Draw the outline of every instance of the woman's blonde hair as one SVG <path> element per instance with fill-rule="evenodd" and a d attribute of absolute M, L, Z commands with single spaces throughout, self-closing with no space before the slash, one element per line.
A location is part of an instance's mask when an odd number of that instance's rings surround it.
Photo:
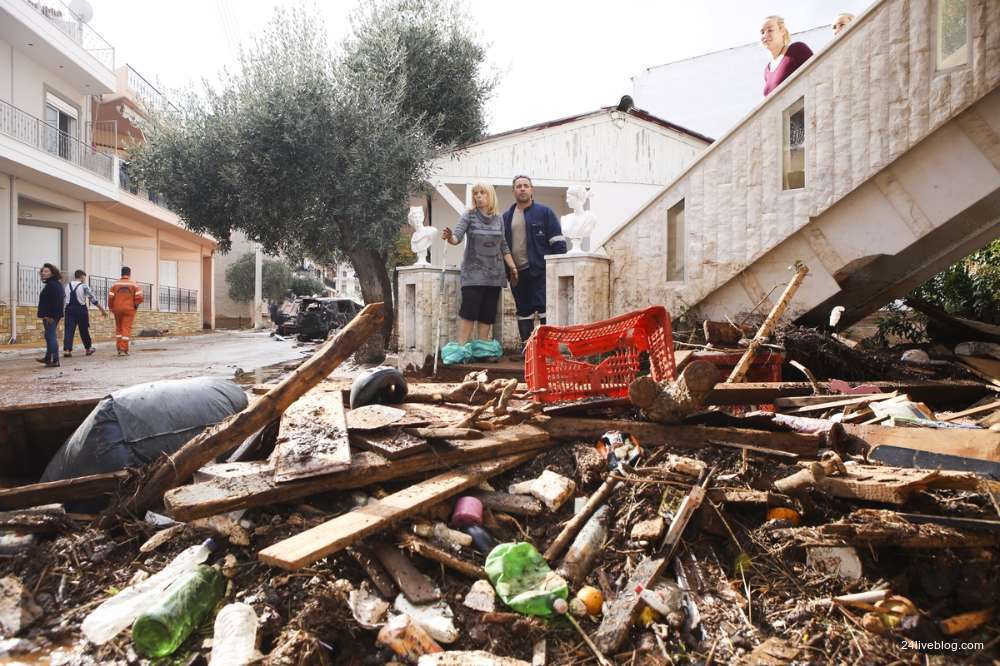
<path fill-rule="evenodd" d="M 487 196 L 487 215 L 494 216 L 499 213 L 497 196 L 493 186 L 485 183 L 476 183 L 471 190 L 473 198 L 477 192 L 484 192 Z M 470 212 L 476 211 L 476 207 L 473 200 L 473 205 L 470 209 Z"/>
<path fill-rule="evenodd" d="M 783 46 L 788 46 L 791 42 L 790 33 L 782 16 L 772 15 L 765 18 L 765 22 L 773 20 L 775 21 L 778 28 L 781 32 L 783 36 Z"/>

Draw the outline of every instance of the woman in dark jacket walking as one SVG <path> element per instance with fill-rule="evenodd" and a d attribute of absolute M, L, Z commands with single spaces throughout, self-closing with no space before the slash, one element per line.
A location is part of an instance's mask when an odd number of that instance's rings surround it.
<path fill-rule="evenodd" d="M 46 262 L 40 270 L 40 276 L 44 285 L 39 297 L 37 315 L 43 322 L 46 351 L 44 359 L 36 359 L 47 367 L 60 367 L 59 351 L 56 333 L 57 326 L 64 313 L 65 291 L 61 281 L 61 275 L 57 267 Z"/>

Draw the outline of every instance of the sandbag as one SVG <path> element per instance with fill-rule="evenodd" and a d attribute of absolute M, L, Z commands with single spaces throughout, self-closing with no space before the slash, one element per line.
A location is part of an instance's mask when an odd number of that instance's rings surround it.
<path fill-rule="evenodd" d="M 41 481 L 53 481 L 141 466 L 164 454 L 171 454 L 206 428 L 244 409 L 249 402 L 242 388 L 230 381 L 217 378 L 192 378 L 151 382 L 116 391 L 101 401 L 60 448 L 47 466 Z"/>

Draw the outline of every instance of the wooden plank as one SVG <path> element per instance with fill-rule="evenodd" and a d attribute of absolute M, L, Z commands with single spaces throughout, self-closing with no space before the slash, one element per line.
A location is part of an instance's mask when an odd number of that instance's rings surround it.
<path fill-rule="evenodd" d="M 793 502 L 788 496 L 778 493 L 747 488 L 739 488 L 719 487 L 708 489 L 706 496 L 709 500 L 718 503 L 745 504 L 755 504 L 772 506 L 793 507 Z"/>
<path fill-rule="evenodd" d="M 382 597 L 386 599 L 393 599 L 398 592 L 396 586 L 380 563 L 375 558 L 370 549 L 362 543 L 358 543 L 347 549 L 348 554 L 364 569 L 368 577 L 378 590 Z"/>
<path fill-rule="evenodd" d="M 391 428 L 381 432 L 351 432 L 350 437 L 351 443 L 359 448 L 379 454 L 390 460 L 395 460 L 429 450 L 430 446 L 428 440 L 403 432 L 401 428 Z"/>
<path fill-rule="evenodd" d="M 882 546 L 916 549 L 970 548 L 993 546 L 1000 543 L 1000 531 L 986 532 L 963 531 L 953 527 L 938 524 L 910 522 L 904 515 L 885 510 L 860 509 L 839 521 L 815 527 L 801 527 L 774 530 L 773 538 L 792 540 L 805 546 L 820 545 L 832 546 L 839 545 Z"/>
<path fill-rule="evenodd" d="M 127 471 L 119 471 L 56 481 L 32 484 L 0 490 L 0 509 L 21 509 L 45 504 L 92 498 L 115 493 L 131 474 Z"/>
<path fill-rule="evenodd" d="M 1000 385 L 1000 360 L 966 356 L 958 357 L 962 363 L 976 371 L 981 376 L 996 385 Z"/>
<path fill-rule="evenodd" d="M 939 420 L 948 422 L 988 412 L 994 410 L 1000 410 L 1000 400 L 996 400 L 991 402 L 964 410 L 950 415 Z"/>
<path fill-rule="evenodd" d="M 356 408 L 349 411 L 346 416 L 348 429 L 352 431 L 359 430 L 376 430 L 390 426 L 404 418 L 408 414 L 405 410 L 381 404 L 373 404 Z"/>
<path fill-rule="evenodd" d="M 830 396 L 826 396 L 827 402 L 816 403 L 795 408 L 788 411 L 791 414 L 800 414 L 823 411 L 840 407 L 864 404 L 872 402 L 890 399 L 898 396 L 897 392 L 883 394 L 874 394 L 862 396 L 852 396 L 848 398 L 836 399 L 830 400 Z"/>
<path fill-rule="evenodd" d="M 752 446 L 803 456 L 816 456 L 821 439 L 821 435 L 790 432 L 773 432 L 741 428 L 717 427 L 693 425 L 668 425 L 638 421 L 553 417 L 541 425 L 555 439 L 595 441 L 609 430 L 620 430 L 635 435 L 645 448 L 653 448 L 663 445 L 682 448 L 703 448 L 713 441 Z"/>
<path fill-rule="evenodd" d="M 336 552 L 367 536 L 385 528 L 395 521 L 417 513 L 423 508 L 439 502 L 532 458 L 532 454 L 518 454 L 480 463 L 471 464 L 443 473 L 376 501 L 277 543 L 259 552 L 260 561 L 289 570 L 295 570 Z"/>
<path fill-rule="evenodd" d="M 446 442 L 430 451 L 391 462 L 376 454 L 364 452 L 353 455 L 350 468 L 333 474 L 280 484 L 273 480 L 273 472 L 267 469 L 257 474 L 244 476 L 237 480 L 222 480 L 183 486 L 170 490 L 163 498 L 168 515 L 183 522 L 238 509 L 296 500 L 314 494 L 336 490 L 348 490 L 437 470 L 454 465 L 491 459 L 504 455 L 544 449 L 555 445 L 544 430 L 528 423 L 492 432 L 481 440 Z"/>
<path fill-rule="evenodd" d="M 441 599 L 441 593 L 431 579 L 417 569 L 408 558 L 393 545 L 382 542 L 372 544 L 371 549 L 374 555 L 399 587 L 404 596 L 412 603 L 418 605 L 432 603 Z"/>
<path fill-rule="evenodd" d="M 920 380 L 891 382 L 880 381 L 866 382 L 883 392 L 896 391 L 907 394 L 915 401 L 934 403 L 970 403 L 983 397 L 989 389 L 980 382 L 967 380 L 934 381 Z M 758 383 L 717 384 L 705 403 L 711 405 L 732 405 L 773 403 L 777 398 L 812 395 L 813 390 L 809 382 L 756 382 Z M 819 386 L 826 391 L 831 391 L 829 382 L 819 382 Z"/>
<path fill-rule="evenodd" d="M 475 580 L 487 578 L 486 573 L 483 567 L 461 559 L 426 541 L 408 533 L 402 532 L 399 536 L 401 546 L 420 556 L 440 563 L 449 568 Z"/>
<path fill-rule="evenodd" d="M 275 478 L 278 483 L 327 474 L 349 468 L 351 459 L 345 412 L 339 388 L 330 388 L 321 383 L 309 391 L 291 405 L 282 416 L 279 435 L 273 455 Z"/>
<path fill-rule="evenodd" d="M 624 641 L 634 624 L 641 600 L 635 591 L 637 586 L 650 587 L 668 563 L 666 557 L 657 559 L 646 559 L 639 563 L 628 582 L 618 595 L 610 604 L 594 637 L 594 641 L 604 654 L 614 654 Z"/>
<path fill-rule="evenodd" d="M 923 451 L 964 457 L 977 458 L 994 462 L 1000 462 L 1000 433 L 987 430 L 956 429 L 905 428 L 875 425 L 843 424 L 845 432 L 848 436 L 855 437 L 871 448 L 883 445 L 889 445 Z"/>
<path fill-rule="evenodd" d="M 470 493 L 481 501 L 484 506 L 493 510 L 517 515 L 532 516 L 540 515 L 544 511 L 544 507 L 538 499 L 528 495 L 514 495 L 502 492 L 475 491 Z"/>
<path fill-rule="evenodd" d="M 824 403 L 847 397 L 839 394 L 827 394 L 825 395 L 816 395 L 785 397 L 778 398 L 773 401 L 774 406 L 779 409 L 790 409 Z M 858 398 L 869 398 L 877 400 L 886 397 L 891 397 L 891 394 L 875 393 L 868 393 L 850 396 Z"/>
<path fill-rule="evenodd" d="M 934 470 L 922 470 L 853 464 L 847 466 L 848 475 L 828 476 L 816 482 L 815 487 L 819 490 L 840 498 L 855 499 L 901 505 L 906 503 L 914 494 L 928 488 L 942 488 L 974 490 L 978 487 L 978 479 L 974 474 L 958 472 L 942 472 Z"/>

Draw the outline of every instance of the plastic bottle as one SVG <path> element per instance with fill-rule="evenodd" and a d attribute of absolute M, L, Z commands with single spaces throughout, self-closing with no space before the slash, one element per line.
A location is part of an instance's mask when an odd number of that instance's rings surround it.
<path fill-rule="evenodd" d="M 475 549 L 484 554 L 488 554 L 497 546 L 497 541 L 484 528 L 477 526 L 469 526 L 461 530 L 471 538 Z"/>
<path fill-rule="evenodd" d="M 596 556 L 600 551 L 607 536 L 607 526 L 609 515 L 609 509 L 607 505 L 603 505 L 595 511 L 593 515 L 585 524 L 569 548 L 559 571 L 561 575 L 571 582 L 577 582 L 586 577 L 590 570 Z"/>
<path fill-rule="evenodd" d="M 104 644 L 132 623 L 138 616 L 157 602 L 165 589 L 182 575 L 205 561 L 216 546 L 212 539 L 208 539 L 202 544 L 190 547 L 179 554 L 162 570 L 146 579 L 127 588 L 105 601 L 87 616 L 81 626 L 82 633 L 90 641 L 99 645 Z"/>
<path fill-rule="evenodd" d="M 225 582 L 220 570 L 212 566 L 200 565 L 194 570 L 186 573 L 172 585 L 164 598 L 137 618 L 132 628 L 133 643 L 138 654 L 148 658 L 162 657 L 172 654 L 215 607 L 225 590 Z"/>
<path fill-rule="evenodd" d="M 243 603 L 231 603 L 222 608 L 216 617 L 214 624 L 213 643 L 209 666 L 246 666 L 254 657 L 258 619 L 252 607 Z"/>
<path fill-rule="evenodd" d="M 377 640 L 380 644 L 386 645 L 401 658 L 415 664 L 423 654 L 443 652 L 443 648 L 423 629 L 418 625 L 406 614 L 399 614 L 389 619 L 379 632 Z"/>

